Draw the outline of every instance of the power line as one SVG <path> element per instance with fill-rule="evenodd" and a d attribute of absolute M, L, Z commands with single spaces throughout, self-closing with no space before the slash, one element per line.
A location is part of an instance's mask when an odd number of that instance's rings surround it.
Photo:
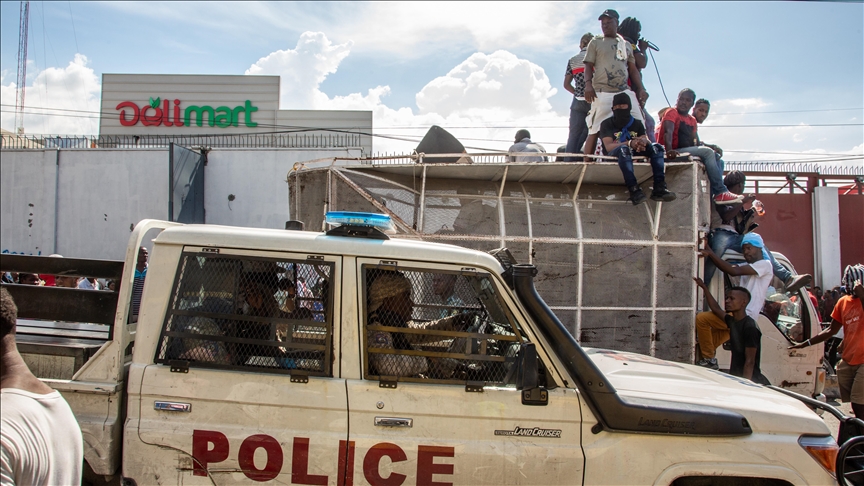
<path fill-rule="evenodd" d="M 259 128 L 271 128 L 276 130 L 269 132 L 256 131 L 248 134 L 276 134 L 299 133 L 313 131 L 325 131 L 339 133 L 354 134 L 416 143 L 423 137 L 419 135 L 400 135 L 381 133 L 370 133 L 352 130 L 348 126 L 343 129 L 334 126 L 329 128 L 271 124 L 258 123 Z M 58 108 L 28 107 L 34 109 L 69 112 L 67 113 L 50 113 L 34 112 L 28 110 L 24 112 L 31 115 L 93 119 L 98 119 L 99 115 L 119 118 L 119 113 L 111 113 L 83 110 Z M 793 155 L 813 157 L 852 157 L 851 161 L 861 157 L 847 154 L 812 154 L 781 152 L 765 152 L 736 150 L 728 150 L 728 152 L 776 154 L 783 155 Z M 509 140 L 461 137 L 461 140 L 466 140 L 501 143 L 509 143 Z M 426 127 L 378 127 L 389 129 L 396 129 L 400 128 L 422 130 Z M 451 128 L 467 128 L 476 129 L 493 127 L 447 127 Z M 831 161 L 835 159 L 811 159 L 807 161 Z M 540 141 L 545 144 L 553 145 L 559 142 Z M 759 125 L 741 126 L 751 128 L 758 127 L 767 127 Z M 846 126 L 857 126 L 863 124 L 847 124 Z M 484 150 L 487 148 L 475 147 L 466 147 Z M 6 104 L 0 104 L 0 106 L 13 106 Z"/>
<path fill-rule="evenodd" d="M 749 112 L 725 113 L 714 113 L 713 115 L 717 116 L 740 115 L 752 115 L 767 114 L 790 113 L 817 112 L 851 111 L 864 111 L 864 106 L 859 108 L 836 108 L 824 109 L 802 110 L 791 110 L 771 111 Z"/>
<path fill-rule="evenodd" d="M 80 53 L 80 50 L 78 46 L 77 37 L 77 33 L 75 27 L 74 21 L 74 17 L 72 13 L 71 2 L 71 0 L 67 1 L 69 9 L 71 23 L 73 30 L 73 34 L 75 42 L 76 48 L 76 53 Z"/>

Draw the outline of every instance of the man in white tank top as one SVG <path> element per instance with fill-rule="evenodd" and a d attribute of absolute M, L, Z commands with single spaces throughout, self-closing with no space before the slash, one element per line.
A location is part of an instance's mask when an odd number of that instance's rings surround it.
<path fill-rule="evenodd" d="M 68 404 L 61 395 L 34 376 L 18 352 L 15 340 L 15 327 L 17 319 L 17 308 L 11 296 L 3 287 L 0 291 L 0 416 L 2 420 L 0 433 L 0 485 L 72 485 L 81 483 L 83 460 L 83 440 L 80 428 Z"/>

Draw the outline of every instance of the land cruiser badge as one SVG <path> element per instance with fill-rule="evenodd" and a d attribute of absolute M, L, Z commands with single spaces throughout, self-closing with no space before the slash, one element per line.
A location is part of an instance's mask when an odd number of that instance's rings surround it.
<path fill-rule="evenodd" d="M 537 437 L 560 438 L 561 436 L 561 429 L 544 429 L 535 427 L 533 428 L 524 428 L 516 426 L 513 430 L 495 430 L 493 435 L 501 436 Z"/>

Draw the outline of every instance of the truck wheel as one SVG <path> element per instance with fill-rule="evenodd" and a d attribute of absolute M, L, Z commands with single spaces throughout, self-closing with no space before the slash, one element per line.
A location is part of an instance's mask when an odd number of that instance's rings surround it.
<path fill-rule="evenodd" d="M 864 436 L 856 436 L 846 441 L 839 450 L 836 462 L 836 469 L 837 479 L 841 486 L 853 485 L 857 486 L 864 485 Z"/>

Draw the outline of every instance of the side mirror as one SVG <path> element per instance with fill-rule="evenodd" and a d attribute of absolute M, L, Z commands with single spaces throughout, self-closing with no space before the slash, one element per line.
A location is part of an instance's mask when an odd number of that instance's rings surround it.
<path fill-rule="evenodd" d="M 523 405 L 544 406 L 548 404 L 548 390 L 539 386 L 540 377 L 539 362 L 536 348 L 534 343 L 523 343 L 521 345 L 517 360 L 514 365 L 516 370 L 516 388 L 521 392 L 522 402 Z"/>

